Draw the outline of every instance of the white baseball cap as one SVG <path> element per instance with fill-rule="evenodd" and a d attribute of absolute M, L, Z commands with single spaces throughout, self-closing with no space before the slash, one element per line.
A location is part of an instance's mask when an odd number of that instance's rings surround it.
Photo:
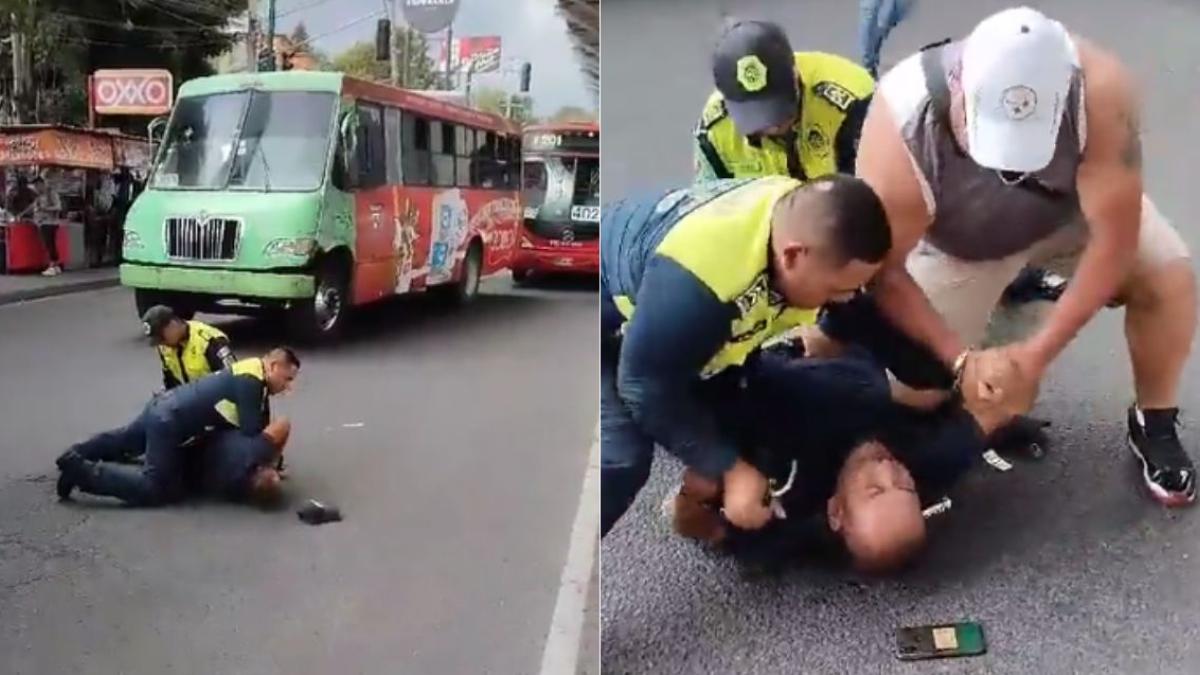
<path fill-rule="evenodd" d="M 1072 77 L 1079 67 L 1077 54 L 1065 28 L 1036 10 L 1025 7 L 1004 10 L 984 19 L 965 40 L 962 54 L 961 84 L 964 95 L 968 152 L 975 162 L 987 168 L 1018 172 L 1033 172 L 1045 168 L 1053 158 L 1058 132 L 1067 104 Z"/>

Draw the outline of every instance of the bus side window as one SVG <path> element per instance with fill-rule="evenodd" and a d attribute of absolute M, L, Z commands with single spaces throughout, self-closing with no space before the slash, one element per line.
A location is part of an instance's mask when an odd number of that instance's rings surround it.
<path fill-rule="evenodd" d="M 405 112 L 402 116 L 402 146 L 403 180 L 405 184 L 422 186 L 431 184 L 430 140 L 430 123 L 427 119 Z"/>
<path fill-rule="evenodd" d="M 475 142 L 475 130 L 469 127 L 459 126 L 456 139 L 456 184 L 460 187 L 472 187 L 472 158 Z"/>
<path fill-rule="evenodd" d="M 360 122 L 357 155 L 358 175 L 354 185 L 361 189 L 369 189 L 381 186 L 386 182 L 387 175 L 385 159 L 386 153 L 382 109 L 378 106 L 359 103 L 359 118 Z"/>
<path fill-rule="evenodd" d="M 497 170 L 498 165 L 496 159 L 497 137 L 494 132 L 489 131 L 484 134 L 484 139 L 478 152 L 479 158 L 482 187 L 489 189 L 496 189 L 500 187 L 499 174 Z"/>
<path fill-rule="evenodd" d="M 456 186 L 455 155 L 455 133 L 456 125 L 445 121 L 440 122 L 434 122 L 433 145 L 434 185 L 441 187 L 452 187 Z"/>
<path fill-rule="evenodd" d="M 403 156 L 401 138 L 401 111 L 396 108 L 389 107 L 385 109 L 386 182 L 390 185 L 396 185 L 402 183 L 402 160 Z"/>
<path fill-rule="evenodd" d="M 496 185 L 497 189 L 508 189 L 512 186 L 509 183 L 509 175 L 508 158 L 510 154 L 510 140 L 508 136 L 504 135 L 498 135 L 496 143 L 495 175 Z"/>
<path fill-rule="evenodd" d="M 520 136 L 515 135 L 510 138 L 510 146 L 509 165 L 507 178 L 508 188 L 514 190 L 520 190 L 520 179 L 521 158 L 522 154 L 521 149 L 521 140 Z"/>

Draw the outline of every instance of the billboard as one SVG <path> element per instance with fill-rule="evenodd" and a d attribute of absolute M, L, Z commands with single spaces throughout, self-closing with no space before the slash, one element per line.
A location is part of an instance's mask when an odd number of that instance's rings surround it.
<path fill-rule="evenodd" d="M 453 39 L 451 47 L 451 70 L 466 73 L 469 64 L 474 64 L 472 73 L 487 73 L 499 71 L 501 62 L 501 36 L 479 36 Z M 444 67 L 446 60 L 446 44 L 443 39 L 439 51 L 439 57 L 436 62 Z"/>
<path fill-rule="evenodd" d="M 457 12 L 459 0 L 403 0 L 402 8 L 404 20 L 416 31 L 427 34 L 443 30 L 451 24 Z"/>
<path fill-rule="evenodd" d="M 151 116 L 164 114 L 170 111 L 173 103 L 173 79 L 170 71 L 149 69 L 119 69 L 115 70 L 98 70 L 91 76 L 91 103 L 95 113 L 103 115 L 144 115 Z"/>

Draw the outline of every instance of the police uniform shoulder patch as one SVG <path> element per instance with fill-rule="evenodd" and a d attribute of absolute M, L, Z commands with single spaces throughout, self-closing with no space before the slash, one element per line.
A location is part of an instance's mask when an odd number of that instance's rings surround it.
<path fill-rule="evenodd" d="M 819 97 L 824 99 L 843 112 L 846 112 L 853 103 L 859 98 L 846 88 L 838 83 L 830 81 L 822 81 L 813 86 L 813 92 Z"/>
<path fill-rule="evenodd" d="M 701 129 L 707 130 L 727 115 L 727 110 L 723 98 L 718 98 L 708 103 L 703 110 L 700 121 Z"/>

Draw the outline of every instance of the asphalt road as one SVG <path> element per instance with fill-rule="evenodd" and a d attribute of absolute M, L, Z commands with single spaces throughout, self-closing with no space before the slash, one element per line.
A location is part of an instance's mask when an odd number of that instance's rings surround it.
<path fill-rule="evenodd" d="M 53 493 L 53 459 L 67 445 L 98 430 L 126 422 L 160 383 L 153 353 L 138 338 L 131 294 L 119 288 L 0 308 L 0 671 L 7 674 L 92 673 L 147 674 L 536 673 L 539 669 L 596 424 L 596 300 L 587 284 L 517 292 L 502 280 L 488 284 L 475 306 L 441 311 L 422 301 L 389 304 L 364 314 L 336 347 L 304 350 L 299 390 L 274 405 L 295 422 L 288 452 L 293 475 L 286 487 L 296 502 L 312 496 L 338 505 L 346 520 L 315 528 L 300 523 L 290 509 L 275 514 L 211 502 L 154 510 L 126 509 L 77 496 L 76 504 L 59 504 Z M 260 321 L 218 319 L 244 356 L 281 339 L 276 327 Z"/>
<path fill-rule="evenodd" d="M 733 564 L 672 537 L 658 510 L 678 466 L 660 460 L 647 491 L 602 545 L 602 655 L 605 673 L 634 673 L 1197 673 L 1200 665 L 1200 512 L 1165 512 L 1143 496 L 1124 442 L 1124 409 L 1132 397 L 1119 313 L 1108 312 L 1089 327 L 1051 371 L 1037 411 L 1053 419 L 1056 446 L 1047 458 L 1003 474 L 981 470 L 956 492 L 953 511 L 940 518 L 921 566 L 895 579 L 871 582 L 837 570 L 800 568 L 774 581 L 743 580 Z M 690 133 L 711 85 L 708 50 L 717 32 L 718 10 L 714 0 L 606 0 L 602 18 L 605 199 L 633 191 L 681 184 L 691 177 Z M 1147 98 L 1144 117 L 1147 188 L 1194 249 L 1200 244 L 1193 218 L 1197 203 L 1193 165 L 1200 129 L 1200 41 L 1200 5 L 1183 1 L 1057 0 L 1031 3 L 1119 53 L 1139 77 Z M 848 0 L 742 0 L 735 3 L 739 16 L 770 18 L 786 26 L 795 47 L 856 54 L 856 3 Z M 977 659 L 902 664 L 894 659 L 892 631 L 898 626 L 961 620 L 982 621 L 990 653 Z M 941 37 L 965 34 L 976 21 L 1007 4 L 982 0 L 924 1 L 913 18 L 894 32 L 884 54 L 884 66 Z M 1200 397 L 1195 359 L 1184 376 L 1184 417 L 1195 419 Z M 1200 457 L 1195 426 L 1182 432 L 1194 457 Z"/>

